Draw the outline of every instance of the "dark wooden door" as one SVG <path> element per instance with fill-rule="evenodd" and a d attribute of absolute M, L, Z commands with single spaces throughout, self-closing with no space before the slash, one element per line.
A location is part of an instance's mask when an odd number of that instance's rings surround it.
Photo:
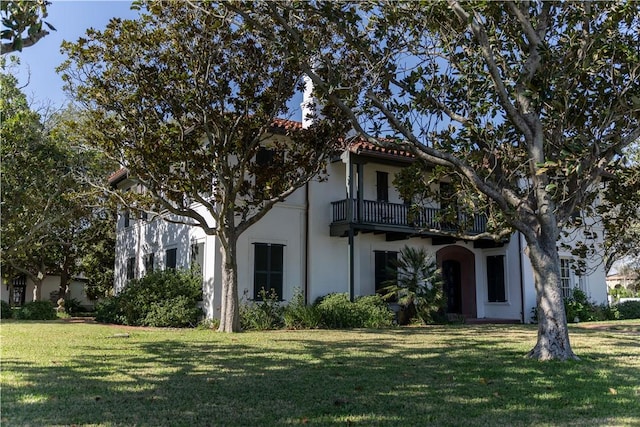
<path fill-rule="evenodd" d="M 444 282 L 444 291 L 447 304 L 447 313 L 461 313 L 462 304 L 461 291 L 461 267 L 460 262 L 453 260 L 447 260 L 442 262 L 442 271 Z"/>

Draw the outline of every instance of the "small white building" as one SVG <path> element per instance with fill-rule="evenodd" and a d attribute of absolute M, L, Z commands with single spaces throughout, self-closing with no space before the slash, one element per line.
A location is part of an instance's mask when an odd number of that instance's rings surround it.
<path fill-rule="evenodd" d="M 26 303 L 34 301 L 34 291 L 35 285 L 32 280 L 24 275 L 20 275 L 12 279 L 11 283 L 7 282 L 2 284 L 0 288 L 0 298 L 4 301 L 9 302 L 14 306 L 21 306 Z M 71 278 L 69 285 L 67 297 L 79 301 L 82 306 L 88 308 L 93 307 L 94 302 L 89 299 L 86 294 L 86 279 L 81 276 Z M 61 276 L 57 275 L 47 275 L 42 280 L 40 296 L 40 300 L 46 300 L 55 303 L 58 299 Z M 13 292 L 10 288 L 13 287 Z"/>
<path fill-rule="evenodd" d="M 405 245 L 425 248 L 434 255 L 443 273 L 449 312 L 468 319 L 489 319 L 529 323 L 536 303 L 532 269 L 524 250 L 526 243 L 520 233 L 514 233 L 508 241 L 496 243 L 491 240 L 465 241 L 422 231 L 424 224 L 446 231 L 446 224 L 437 224 L 439 201 L 423 208 L 419 215 L 408 215 L 408 207 L 391 184 L 396 173 L 414 160 L 405 153 L 376 146 L 361 141 L 352 145 L 329 164 L 327 180 L 311 182 L 274 207 L 266 216 L 240 236 L 238 243 L 238 280 L 240 297 L 254 298 L 261 288 L 272 289 L 284 300 L 289 300 L 297 290 L 302 291 L 309 303 L 327 294 L 337 292 L 358 296 L 374 294 L 386 277 L 386 267 Z M 196 262 L 202 267 L 204 304 L 207 317 L 219 317 L 221 288 L 220 244 L 217 238 L 205 235 L 200 228 L 167 222 L 160 218 L 151 220 L 131 219 L 124 213 L 119 216 L 117 227 L 115 282 L 116 291 L 123 288 L 129 279 L 141 277 L 153 269 L 188 267 Z M 607 303 L 607 290 L 602 259 L 587 259 L 587 274 L 579 277 L 571 267 L 575 260 L 569 252 L 561 252 L 563 294 L 568 296 L 574 287 L 580 287 L 594 303 Z M 123 189 L 134 185 L 124 169 L 111 176 L 110 183 Z M 483 232 L 485 225 L 484 216 L 477 215 L 471 222 L 472 232 Z"/>

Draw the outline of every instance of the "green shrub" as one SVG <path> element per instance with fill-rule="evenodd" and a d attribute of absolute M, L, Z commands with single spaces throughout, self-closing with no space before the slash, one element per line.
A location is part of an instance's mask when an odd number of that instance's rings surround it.
<path fill-rule="evenodd" d="M 57 318 L 56 312 L 51 302 L 47 301 L 34 301 L 25 304 L 21 309 L 17 311 L 16 316 L 18 319 L 25 320 L 53 320 Z"/>
<path fill-rule="evenodd" d="M 210 329 L 217 330 L 220 325 L 220 321 L 221 320 L 213 318 L 215 319 L 204 319 L 199 322 L 197 326 L 197 329 L 208 330 L 212 330 Z"/>
<path fill-rule="evenodd" d="M 564 299 L 565 310 L 568 322 L 585 321 L 596 321 L 611 320 L 608 316 L 615 316 L 615 312 L 604 309 L 604 305 L 600 306 L 588 300 L 586 293 L 578 288 L 574 288 L 572 292 L 572 296 Z"/>
<path fill-rule="evenodd" d="M 620 319 L 620 314 L 618 309 L 616 305 L 611 305 L 604 303 L 596 307 L 597 313 L 597 318 L 600 320 L 616 320 Z"/>
<path fill-rule="evenodd" d="M 316 306 L 321 318 L 321 322 L 324 327 L 331 329 L 348 328 L 359 327 L 358 316 L 346 293 L 333 293 L 327 295 L 316 302 Z"/>
<path fill-rule="evenodd" d="M 186 296 L 182 295 L 174 298 L 167 302 L 152 303 L 142 323 L 148 326 L 157 327 L 163 327 L 167 326 L 176 327 L 196 327 L 198 318 L 201 314 L 201 310 Z"/>
<path fill-rule="evenodd" d="M 616 306 L 619 312 L 619 319 L 640 319 L 640 301 L 624 301 L 626 302 L 618 303 Z"/>
<path fill-rule="evenodd" d="M 96 314 L 94 319 L 99 322 L 104 323 L 125 324 L 124 320 L 122 317 L 120 307 L 120 296 L 112 296 L 104 299 L 97 303 L 95 309 Z"/>
<path fill-rule="evenodd" d="M 64 306 L 65 310 L 69 315 L 74 316 L 85 311 L 84 307 L 81 305 L 80 301 L 74 298 L 68 298 L 64 300 Z"/>
<path fill-rule="evenodd" d="M 284 308 L 283 317 L 285 327 L 289 329 L 313 329 L 321 327 L 321 317 L 316 305 L 309 305 L 305 304 L 304 297 L 302 293 L 297 289 L 293 297 Z"/>
<path fill-rule="evenodd" d="M 371 295 L 369 296 L 363 296 L 356 299 L 354 304 L 359 324 L 357 327 L 374 328 L 383 328 L 392 326 L 395 315 L 389 308 L 387 304 L 380 295 Z"/>
<path fill-rule="evenodd" d="M 260 292 L 261 300 L 244 302 L 240 307 L 240 322 L 242 330 L 268 330 L 281 328 L 283 324 L 283 310 L 278 296 L 273 289 L 268 294 L 263 287 Z"/>
<path fill-rule="evenodd" d="M 96 306 L 96 320 L 104 322 L 138 326 L 175 327 L 196 326 L 202 311 L 196 306 L 201 296 L 201 278 L 188 271 L 166 270 L 151 273 L 140 279 L 130 281 L 119 295 L 106 299 Z"/>
<path fill-rule="evenodd" d="M 0 318 L 3 319 L 8 319 L 13 317 L 13 314 L 12 309 L 9 303 L 3 300 L 0 300 Z"/>
<path fill-rule="evenodd" d="M 389 308 L 381 296 L 377 295 L 359 297 L 353 304 L 346 293 L 330 294 L 317 301 L 315 305 L 320 316 L 322 325 L 327 328 L 331 329 L 350 328 L 378 328 L 391 326 L 394 316 L 393 312 Z"/>

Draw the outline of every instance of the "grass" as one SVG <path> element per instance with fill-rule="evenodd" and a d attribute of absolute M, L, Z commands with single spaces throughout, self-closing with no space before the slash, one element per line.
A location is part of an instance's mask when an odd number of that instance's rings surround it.
<path fill-rule="evenodd" d="M 273 425 L 450 426 L 534 426 L 623 426 L 640 425 L 640 329 L 637 322 L 617 322 L 604 329 L 593 329 L 588 323 L 570 327 L 573 348 L 583 359 L 579 362 L 537 362 L 522 357 L 535 343 L 536 328 L 528 325 L 457 325 L 376 330 L 251 332 L 230 335 L 201 330 L 140 329 L 59 321 L 46 322 L 6 321 L 1 325 L 2 363 L 2 419 L 2 426 L 269 426 Z"/>

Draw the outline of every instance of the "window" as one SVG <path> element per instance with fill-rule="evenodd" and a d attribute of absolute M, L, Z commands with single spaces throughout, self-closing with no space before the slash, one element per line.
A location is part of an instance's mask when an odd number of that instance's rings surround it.
<path fill-rule="evenodd" d="M 281 300 L 283 293 L 283 251 L 284 245 L 279 244 L 255 243 L 254 246 L 254 300 L 261 300 L 260 293 L 263 288 L 269 293 L 272 289 Z"/>
<path fill-rule="evenodd" d="M 560 282 L 562 297 L 567 298 L 571 297 L 572 293 L 571 284 L 571 263 L 570 259 L 566 258 L 561 258 L 560 263 L 561 261 L 560 270 Z"/>
<path fill-rule="evenodd" d="M 375 291 L 378 293 L 385 293 L 382 289 L 388 285 L 385 282 L 389 280 L 397 280 L 397 272 L 395 269 L 395 264 L 398 257 L 398 252 L 390 251 L 374 251 L 375 261 L 374 259 L 375 269 L 374 277 L 375 285 Z"/>
<path fill-rule="evenodd" d="M 577 276 L 577 285 L 579 289 L 587 294 L 588 292 L 587 288 L 586 277 L 582 274 Z"/>
<path fill-rule="evenodd" d="M 256 154 L 256 165 L 260 167 L 256 170 L 256 194 L 260 195 L 261 193 L 266 198 L 271 197 L 270 194 L 277 193 L 279 190 L 279 172 L 278 163 L 282 163 L 275 157 L 276 151 L 264 147 L 260 147 Z"/>
<path fill-rule="evenodd" d="M 388 173 L 386 172 L 377 171 L 376 174 L 377 198 L 377 202 L 389 202 L 388 187 Z"/>
<path fill-rule="evenodd" d="M 126 278 L 127 280 L 131 280 L 135 278 L 135 257 L 131 257 L 127 259 L 126 270 Z"/>
<path fill-rule="evenodd" d="M 13 290 L 13 298 L 12 300 L 14 305 L 22 306 L 25 302 L 26 290 L 26 286 L 27 280 L 26 275 L 21 275 L 16 277 L 12 280 Z"/>
<path fill-rule="evenodd" d="M 130 213 L 127 209 L 127 211 L 125 211 L 123 215 L 124 217 L 124 228 L 128 228 L 130 225 Z"/>
<path fill-rule="evenodd" d="M 175 269 L 177 265 L 177 248 L 173 248 L 171 249 L 167 249 L 165 252 L 165 265 L 166 269 Z"/>
<path fill-rule="evenodd" d="M 256 154 L 256 164 L 259 166 L 268 166 L 273 164 L 274 154 L 275 154 L 274 150 L 265 148 L 266 147 L 260 147 Z"/>
<path fill-rule="evenodd" d="M 191 244 L 190 263 L 190 267 L 193 273 L 197 272 L 202 280 L 202 284 L 204 285 L 204 242 L 200 242 Z M 203 288 L 202 287 L 199 300 L 202 301 L 204 300 Z"/>
<path fill-rule="evenodd" d="M 204 242 L 200 242 L 198 243 L 192 243 L 191 247 L 190 266 L 192 270 L 198 270 L 203 275 L 204 255 Z"/>
<path fill-rule="evenodd" d="M 148 274 L 153 272 L 154 268 L 154 253 L 150 253 L 146 255 L 145 254 L 144 260 L 145 274 Z"/>
<path fill-rule="evenodd" d="M 496 255 L 494 256 L 487 256 L 486 262 L 487 272 L 487 279 L 488 301 L 491 302 L 506 302 L 505 278 L 504 269 L 505 265 L 504 260 L 505 259 L 504 255 Z"/>

